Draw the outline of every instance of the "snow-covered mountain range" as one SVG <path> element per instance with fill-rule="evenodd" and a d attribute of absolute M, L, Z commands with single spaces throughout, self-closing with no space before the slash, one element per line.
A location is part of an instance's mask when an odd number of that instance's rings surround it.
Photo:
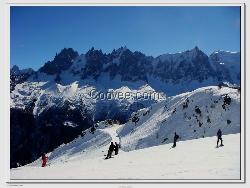
<path fill-rule="evenodd" d="M 10 79 L 14 84 L 26 81 L 33 82 L 43 82 L 54 81 L 59 84 L 64 85 L 68 85 L 76 81 L 92 84 L 94 82 L 101 85 L 112 88 L 127 85 L 132 82 L 131 86 L 135 86 L 141 85 L 147 83 L 152 87 L 157 90 L 163 91 L 169 95 L 174 95 L 192 89 L 209 84 L 216 84 L 224 81 L 236 84 L 240 83 L 240 52 L 216 51 L 208 56 L 197 47 L 186 51 L 173 54 L 164 54 L 157 57 L 147 56 L 139 51 L 131 52 L 127 47 L 122 47 L 113 51 L 107 55 L 100 50 L 91 49 L 85 54 L 78 55 L 78 53 L 71 48 L 64 48 L 61 52 L 57 54 L 53 60 L 46 63 L 37 71 L 33 71 L 29 69 L 21 72 L 16 65 L 11 70 L 11 75 L 23 75 L 27 72 L 27 78 L 17 82 L 15 79 Z M 182 87 L 181 89 L 176 89 L 173 91 L 173 87 Z M 187 83 L 189 87 L 184 87 Z"/>
<path fill-rule="evenodd" d="M 91 49 L 85 54 L 80 55 L 71 48 L 66 48 L 56 55 L 54 59 L 45 63 L 37 72 L 31 69 L 21 70 L 16 66 L 13 66 L 10 72 L 11 83 L 11 97 L 10 101 L 11 107 L 11 166 L 15 167 L 17 162 L 22 164 L 26 164 L 34 160 L 43 152 L 51 151 L 59 145 L 70 141 L 80 134 L 84 130 L 91 127 L 98 121 L 109 119 L 113 119 L 118 120 L 122 123 L 126 123 L 133 112 L 150 107 L 155 103 L 162 104 L 162 101 L 169 100 L 168 96 L 173 96 L 177 94 L 193 90 L 204 86 L 213 85 L 217 85 L 222 82 L 226 82 L 230 85 L 240 85 L 240 53 L 220 51 L 215 52 L 209 56 L 202 52 L 198 47 L 181 53 L 171 54 L 165 54 L 158 57 L 151 57 L 137 51 L 133 52 L 124 46 L 107 54 L 104 53 L 100 50 Z M 117 96 L 117 93 L 123 95 L 129 93 L 130 97 L 126 98 Z M 114 97 L 103 99 L 103 95 L 107 96 L 109 93 Z M 25 155 L 20 155 L 20 153 L 28 153 Z"/>

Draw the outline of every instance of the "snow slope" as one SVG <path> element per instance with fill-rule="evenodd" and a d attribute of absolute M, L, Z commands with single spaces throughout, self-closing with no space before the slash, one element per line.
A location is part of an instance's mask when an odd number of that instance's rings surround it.
<path fill-rule="evenodd" d="M 28 165 L 11 170 L 11 178 L 14 179 L 83 179 L 200 179 L 240 179 L 240 92 L 236 89 L 225 87 L 220 89 L 216 86 L 212 86 L 202 88 L 186 93 L 174 96 L 133 113 L 129 121 L 122 125 L 114 124 L 108 120 L 100 122 L 95 125 L 96 130 L 94 132 L 89 129 L 85 131 L 77 138 L 71 142 L 60 146 L 48 154 L 49 159 L 47 168 L 41 168 L 41 158 Z M 119 155 L 108 160 L 104 160 L 106 154 L 111 141 L 120 143 L 121 147 Z M 224 147 L 216 148 L 216 132 L 220 128 L 223 133 Z M 179 134 L 181 138 L 175 149 L 170 149 L 173 141 L 173 136 L 175 131 Z M 140 120 L 135 124 L 132 120 L 136 117 Z"/>
<path fill-rule="evenodd" d="M 219 127 L 224 134 L 240 133 L 240 93 L 235 89 L 227 87 L 223 87 L 219 90 L 217 86 L 211 86 L 209 87 L 200 88 L 191 92 L 184 93 L 176 96 L 170 97 L 166 100 L 152 105 L 151 107 L 142 109 L 132 114 L 130 121 L 125 124 L 118 130 L 118 134 L 121 138 L 121 145 L 124 151 L 129 151 L 167 143 L 173 142 L 174 132 L 176 132 L 181 138 L 181 140 L 187 140 L 205 137 L 215 136 Z M 230 104 L 224 104 L 224 101 L 227 97 L 231 99 Z M 133 117 L 138 117 L 139 120 L 136 124 L 132 121 Z"/>
<path fill-rule="evenodd" d="M 140 179 L 225 179 L 240 179 L 240 133 L 223 136 L 225 147 L 215 148 L 216 142 L 216 137 L 201 138 L 196 140 L 180 141 L 175 149 L 170 149 L 172 144 L 167 144 L 129 152 L 123 152 L 111 159 L 105 161 L 103 156 L 99 156 L 92 158 L 84 159 L 84 153 L 79 154 L 80 157 L 69 162 L 60 162 L 53 164 L 44 168 L 35 166 L 26 166 L 15 169 L 11 169 L 11 179 L 121 179 L 125 180 Z"/>
<path fill-rule="evenodd" d="M 119 143 L 119 138 L 116 132 L 116 130 L 121 126 L 117 124 L 110 125 L 104 121 L 99 123 L 96 125 L 96 129 L 92 134 L 91 129 L 89 129 L 85 130 L 80 136 L 69 143 L 60 145 L 59 147 L 55 149 L 51 152 L 48 155 L 49 158 L 48 165 L 53 165 L 63 163 L 61 162 L 66 163 L 73 160 L 78 160 L 94 158 L 99 157 L 106 155 L 111 141 Z M 39 158 L 39 159 L 30 164 L 26 165 L 29 166 L 34 166 L 39 167 L 41 162 L 41 158 Z"/>

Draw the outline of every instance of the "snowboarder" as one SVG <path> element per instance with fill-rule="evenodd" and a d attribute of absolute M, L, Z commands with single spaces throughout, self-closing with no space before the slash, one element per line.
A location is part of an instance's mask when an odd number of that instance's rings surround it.
<path fill-rule="evenodd" d="M 217 132 L 217 148 L 220 140 L 221 141 L 221 145 L 219 146 L 224 146 L 223 143 L 222 136 L 222 132 L 220 128 Z"/>
<path fill-rule="evenodd" d="M 47 162 L 48 157 L 47 157 L 45 153 L 43 153 L 42 156 L 42 167 L 45 167 Z"/>
<path fill-rule="evenodd" d="M 108 153 L 106 159 L 111 158 L 112 153 L 114 150 L 115 146 L 112 141 L 111 144 L 109 147 Z"/>
<path fill-rule="evenodd" d="M 176 146 L 176 143 L 179 138 L 179 134 L 178 136 L 175 131 L 174 139 L 174 143 L 172 147 L 173 148 L 177 147 Z"/>
<path fill-rule="evenodd" d="M 115 146 L 114 151 L 115 151 L 115 155 L 118 155 L 119 145 L 117 142 L 115 142 Z"/>

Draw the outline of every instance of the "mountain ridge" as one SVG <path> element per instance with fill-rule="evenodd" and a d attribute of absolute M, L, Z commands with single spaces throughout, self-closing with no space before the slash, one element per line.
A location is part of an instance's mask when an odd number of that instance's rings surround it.
<path fill-rule="evenodd" d="M 33 81 L 39 80 L 39 73 L 43 73 L 54 76 L 54 81 L 60 83 L 63 72 L 68 71 L 68 74 L 74 76 L 80 76 L 76 79 L 82 79 L 82 80 L 90 78 L 97 80 L 101 74 L 108 73 L 111 81 L 117 76 L 120 76 L 121 81 L 143 81 L 147 83 L 150 77 L 156 78 L 166 83 L 170 83 L 171 82 L 175 84 L 186 80 L 191 81 L 195 80 L 201 82 L 210 78 L 218 82 L 227 81 L 235 84 L 239 84 L 240 76 L 239 70 L 240 64 L 240 54 L 226 51 L 215 51 L 209 56 L 204 53 L 197 46 L 192 49 L 180 53 L 164 54 L 156 57 L 148 56 L 138 51 L 131 52 L 127 47 L 116 48 L 110 53 L 103 53 L 102 50 L 97 50 L 92 47 L 86 54 L 79 54 L 71 48 L 65 48 L 55 56 L 54 60 L 46 62 L 38 71 L 34 71 L 28 78 L 32 77 Z M 230 69 L 228 62 L 232 64 L 230 61 L 234 61 L 234 67 Z M 226 62 L 223 62 L 223 58 L 226 58 Z M 229 59 L 232 55 L 232 60 Z"/>

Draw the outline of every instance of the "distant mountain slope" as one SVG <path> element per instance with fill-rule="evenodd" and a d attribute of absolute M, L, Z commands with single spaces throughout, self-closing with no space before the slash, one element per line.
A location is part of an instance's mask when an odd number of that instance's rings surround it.
<path fill-rule="evenodd" d="M 209 58 L 212 66 L 216 68 L 215 69 L 218 75 L 221 75 L 221 79 L 224 79 L 230 81 L 228 82 L 239 84 L 240 82 L 240 52 L 219 51 L 218 51 L 212 53 Z"/>

